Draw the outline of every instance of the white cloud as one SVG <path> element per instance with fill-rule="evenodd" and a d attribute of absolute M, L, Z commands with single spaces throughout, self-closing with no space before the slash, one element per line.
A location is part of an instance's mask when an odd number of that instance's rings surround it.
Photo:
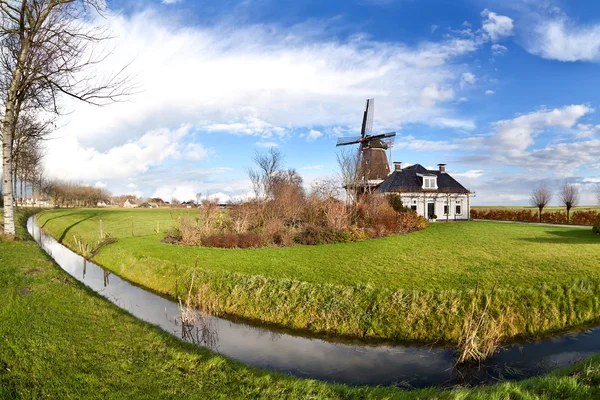
<path fill-rule="evenodd" d="M 435 84 L 429 84 L 421 90 L 420 97 L 420 101 L 423 106 L 428 107 L 432 106 L 438 102 L 442 102 L 450 100 L 454 98 L 454 91 L 449 87 L 441 87 Z"/>
<path fill-rule="evenodd" d="M 100 181 L 99 181 L 95 183 L 94 187 L 101 189 L 102 189 L 106 188 L 107 184 Z"/>
<path fill-rule="evenodd" d="M 127 187 L 134 190 L 137 189 L 137 185 L 134 183 L 130 183 L 126 185 L 128 186 Z"/>
<path fill-rule="evenodd" d="M 504 46 L 496 43 L 494 44 L 492 44 L 491 49 L 493 55 L 496 56 L 501 56 L 507 53 L 508 49 Z"/>
<path fill-rule="evenodd" d="M 519 116 L 513 119 L 498 121 L 492 124 L 494 132 L 490 139 L 489 144 L 502 151 L 511 150 L 522 151 L 526 149 L 534 143 L 534 137 L 546 128 L 551 127 L 570 128 L 574 126 L 581 117 L 593 111 L 593 109 L 585 105 L 570 105 L 560 109 L 542 110 Z"/>
<path fill-rule="evenodd" d="M 476 126 L 473 120 L 468 120 L 456 119 L 444 118 L 435 118 L 431 121 L 431 125 L 436 126 L 455 129 L 473 130 Z"/>
<path fill-rule="evenodd" d="M 434 33 L 439 27 L 440 26 L 434 24 L 432 25 L 431 26 L 431 33 Z"/>
<path fill-rule="evenodd" d="M 255 144 L 260 147 L 269 148 L 278 147 L 278 143 L 270 141 L 259 141 L 261 142 L 256 142 Z"/>
<path fill-rule="evenodd" d="M 168 5 L 173 4 L 179 3 L 183 1 L 184 0 L 162 0 L 161 2 L 164 4 Z"/>
<path fill-rule="evenodd" d="M 600 131 L 600 124 L 596 125 L 588 124 L 577 124 L 577 129 L 575 133 L 575 137 L 578 138 L 589 138 L 593 136 L 598 132 Z"/>
<path fill-rule="evenodd" d="M 584 26 L 577 26 L 566 17 L 563 16 L 559 18 L 549 20 L 543 19 L 535 26 L 534 31 L 530 33 L 525 47 L 531 53 L 539 56 L 543 58 L 569 62 L 582 61 L 589 61 L 596 62 L 600 61 L 600 24 Z"/>
<path fill-rule="evenodd" d="M 482 24 L 482 28 L 487 34 L 492 42 L 496 42 L 500 40 L 513 34 L 513 20 L 506 16 L 500 15 L 487 9 L 486 9 L 480 14 L 485 18 Z"/>
<path fill-rule="evenodd" d="M 137 173 L 146 172 L 150 166 L 158 164 L 167 159 L 180 157 L 179 140 L 189 132 L 190 126 L 183 126 L 176 130 L 160 129 L 148 132 L 138 139 L 112 148 L 105 152 L 101 152 L 92 147 L 85 147 L 80 144 L 75 137 L 64 137 L 53 140 L 48 144 L 49 150 L 44 160 L 46 170 L 50 176 L 59 177 L 63 179 L 87 180 L 96 179 L 112 179 L 125 178 Z"/>
<path fill-rule="evenodd" d="M 468 84 L 471 85 L 475 84 L 476 80 L 476 76 L 472 73 L 470 72 L 466 72 L 462 74 L 460 82 L 460 87 L 463 88 Z"/>
<path fill-rule="evenodd" d="M 127 102 L 100 108 L 80 103 L 67 98 L 61 100 L 62 109 L 69 112 L 61 119 L 53 140 L 47 142 L 46 166 L 49 176 L 67 179 L 106 182 L 111 187 L 119 179 L 135 176 L 139 191 L 149 193 L 162 184 L 158 179 L 138 180 L 139 175 L 154 173 L 167 159 L 204 159 L 211 150 L 198 143 L 187 145 L 192 128 L 196 131 L 194 136 L 231 134 L 256 136 L 259 143 L 275 143 L 272 138 L 285 137 L 312 126 L 318 126 L 320 135 L 353 134 L 360 128 L 357 119 L 366 97 L 378 97 L 374 130 L 399 129 L 405 124 L 418 123 L 472 130 L 474 122 L 456 118 L 453 86 L 457 87 L 464 71 L 463 58 L 479 49 L 485 41 L 481 34 L 467 35 L 448 34 L 438 42 L 422 42 L 417 45 L 370 40 L 362 34 L 345 40 L 304 29 L 274 25 L 239 25 L 189 26 L 155 11 L 143 11 L 128 16 L 113 13 L 98 21 L 111 31 L 114 38 L 107 46 L 115 53 L 90 74 L 105 77 L 131 61 L 130 71 L 140 87 L 140 92 L 131 96 Z M 171 180 L 163 174 L 163 182 Z"/>
<path fill-rule="evenodd" d="M 207 150 L 202 144 L 198 143 L 189 143 L 186 147 L 183 156 L 190 160 L 199 161 L 205 158 L 209 154 L 210 150 Z"/>
<path fill-rule="evenodd" d="M 462 177 L 470 179 L 476 179 L 484 175 L 486 171 L 482 170 L 469 170 L 467 171 L 458 173 L 454 172 L 451 173 L 452 176 L 462 178 Z"/>
<path fill-rule="evenodd" d="M 322 136 L 322 132 L 321 132 L 317 130 L 311 129 L 306 136 L 307 141 L 313 141 L 317 139 Z"/>
<path fill-rule="evenodd" d="M 447 141 L 432 141 L 426 140 L 416 139 L 412 136 L 403 136 L 405 137 L 398 136 L 396 141 L 394 143 L 393 148 L 402 148 L 415 151 L 444 151 L 456 149 L 460 147 L 460 145 L 456 143 L 451 143 Z"/>
<path fill-rule="evenodd" d="M 485 95 L 492 95 L 496 93 L 495 91 L 491 90 L 490 91 L 489 89 L 485 91 Z"/>
<path fill-rule="evenodd" d="M 141 93 L 133 96 L 127 102 L 112 106 L 97 108 L 65 99 L 64 108 L 72 113 L 61 122 L 66 126 L 56 134 L 61 137 L 74 137 L 85 146 L 89 146 L 105 151 L 127 140 L 134 140 L 149 131 L 159 128 L 172 129 L 184 122 L 213 133 L 227 133 L 267 137 L 288 135 L 291 129 L 309 126 L 350 126 L 357 130 L 356 115 L 366 97 L 375 96 L 378 100 L 376 124 L 387 127 L 416 122 L 428 122 L 431 116 L 451 117 L 452 111 L 443 105 L 454 97 L 451 88 L 460 78 L 460 57 L 478 50 L 480 44 L 476 39 L 446 38 L 439 42 L 426 42 L 413 46 L 397 43 L 371 41 L 359 36 L 345 41 L 326 38 L 275 25 L 192 27 L 184 27 L 160 15 L 147 11 L 127 17 L 112 14 L 102 21 L 113 33 L 114 56 L 98 67 L 97 76 L 104 76 L 133 60 L 130 68 L 141 88 Z"/>

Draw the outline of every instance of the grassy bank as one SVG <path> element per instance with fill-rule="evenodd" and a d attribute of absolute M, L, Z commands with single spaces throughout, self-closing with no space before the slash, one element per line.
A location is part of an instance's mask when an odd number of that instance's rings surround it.
<path fill-rule="evenodd" d="M 75 398 L 79 399 L 212 398 L 302 399 L 311 398 L 336 399 L 363 398 L 408 399 L 497 399 L 516 398 L 539 399 L 568 398 L 591 399 L 600 396 L 600 357 L 596 356 L 565 370 L 520 382 L 500 383 L 494 386 L 446 391 L 431 389 L 406 392 L 392 388 L 353 388 L 308 380 L 301 380 L 247 367 L 181 341 L 144 322 L 139 321 L 81 285 L 56 266 L 24 232 L 23 218 L 19 230 L 20 240 L 7 242 L 0 237 L 0 316 L 0 399 Z"/>
<path fill-rule="evenodd" d="M 472 299 L 476 282 L 482 287 L 477 301 L 482 304 L 496 285 L 489 313 L 493 319 L 502 320 L 501 336 L 535 335 L 595 320 L 600 317 L 600 240 L 589 231 L 566 228 L 553 228 L 492 223 L 439 223 L 422 232 L 354 243 L 320 246 L 235 250 L 182 247 L 160 243 L 161 234 L 142 236 L 121 235 L 118 242 L 102 250 L 95 259 L 121 276 L 159 292 L 174 296 L 181 295 L 198 259 L 197 275 L 203 283 L 198 290 L 201 301 L 214 311 L 275 323 L 288 327 L 347 335 L 414 340 L 455 342 L 463 332 L 462 322 Z M 117 212 L 110 210 L 59 210 L 42 213 L 39 218 L 40 224 L 51 234 L 73 248 L 72 234 L 76 234 L 88 241 L 98 240 L 98 219 L 123 218 Z M 134 218 L 161 218 L 162 210 L 127 211 Z"/>

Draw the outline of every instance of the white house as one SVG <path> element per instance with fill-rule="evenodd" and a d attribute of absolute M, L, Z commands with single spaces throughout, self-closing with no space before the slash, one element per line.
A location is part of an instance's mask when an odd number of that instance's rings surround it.
<path fill-rule="evenodd" d="M 428 170 L 418 163 L 402 169 L 401 162 L 395 162 L 393 171 L 375 191 L 386 194 L 396 193 L 401 196 L 403 204 L 425 217 L 434 220 L 468 220 L 470 215 L 470 200 L 471 192 L 447 173 L 445 164 L 438 164 L 439 170 Z"/>
<path fill-rule="evenodd" d="M 129 201 L 131 200 L 127 199 L 124 204 L 123 207 L 126 208 L 136 208 L 139 206 L 133 201 Z"/>

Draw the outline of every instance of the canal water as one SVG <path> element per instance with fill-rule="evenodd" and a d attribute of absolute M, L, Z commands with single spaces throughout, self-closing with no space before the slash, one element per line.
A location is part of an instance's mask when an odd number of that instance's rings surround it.
<path fill-rule="evenodd" d="M 245 364 L 303 378 L 309 378 L 352 385 L 394 385 L 405 388 L 446 387 L 492 383 L 501 380 L 516 380 L 538 375 L 573 363 L 600 351 L 600 327 L 572 333 L 549 339 L 506 346 L 502 348 L 481 367 L 458 370 L 454 367 L 455 353 L 451 348 L 400 343 L 386 344 L 355 340 L 351 342 L 301 336 L 269 327 L 251 325 L 233 320 L 201 315 L 194 326 L 182 323 L 179 305 L 130 283 L 78 255 L 59 243 L 38 226 L 34 216 L 28 220 L 28 231 L 61 268 L 85 285 L 136 317 L 160 327 L 169 333 Z"/>

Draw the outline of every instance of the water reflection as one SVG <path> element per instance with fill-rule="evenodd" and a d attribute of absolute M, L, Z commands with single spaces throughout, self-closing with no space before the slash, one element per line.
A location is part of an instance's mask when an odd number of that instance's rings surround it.
<path fill-rule="evenodd" d="M 146 291 L 125 281 L 74 253 L 43 232 L 32 217 L 28 222 L 29 231 L 42 248 L 68 273 L 115 304 L 139 318 L 161 327 L 166 331 L 186 340 L 247 364 L 297 376 L 356 385 L 394 385 L 405 388 L 465 385 L 494 382 L 500 379 L 521 379 L 567 365 L 600 351 L 600 329 L 596 328 L 547 340 L 504 347 L 482 367 L 454 368 L 454 351 L 448 348 L 382 344 L 355 341 L 351 343 L 329 341 L 318 338 L 301 337 L 272 328 L 259 327 L 202 314 L 196 310 L 189 311 L 191 316 L 184 315 L 176 303 Z"/>

